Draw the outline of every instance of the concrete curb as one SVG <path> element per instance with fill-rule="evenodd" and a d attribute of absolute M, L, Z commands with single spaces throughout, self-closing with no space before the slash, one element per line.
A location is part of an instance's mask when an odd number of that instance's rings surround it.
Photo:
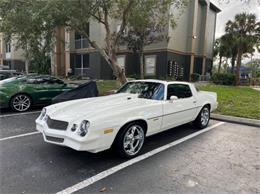
<path fill-rule="evenodd" d="M 212 112 L 211 117 L 212 119 L 224 121 L 228 122 L 241 124 L 246 125 L 258 127 L 260 127 L 260 120 L 252 119 L 238 117 L 228 116 L 226 115 L 214 114 Z"/>

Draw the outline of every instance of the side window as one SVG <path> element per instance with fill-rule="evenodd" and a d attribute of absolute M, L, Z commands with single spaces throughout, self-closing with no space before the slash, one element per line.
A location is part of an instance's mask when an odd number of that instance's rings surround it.
<path fill-rule="evenodd" d="M 155 91 L 151 99 L 158 100 L 164 100 L 164 90 L 165 92 L 164 88 L 165 88 L 163 84 L 160 84 L 157 88 L 156 90 L 155 88 Z"/>
<path fill-rule="evenodd" d="M 48 78 L 28 78 L 26 82 L 28 84 L 49 84 L 49 80 L 51 79 Z"/>
<path fill-rule="evenodd" d="M 27 84 L 38 84 L 37 80 L 33 78 L 28 78 L 26 81 Z"/>
<path fill-rule="evenodd" d="M 188 98 L 192 96 L 192 93 L 189 86 L 184 84 L 170 84 L 172 85 L 168 85 L 167 94 L 167 99 L 169 100 L 171 96 L 177 96 L 179 98 Z"/>
<path fill-rule="evenodd" d="M 52 77 L 48 80 L 48 84 L 63 84 L 65 83 L 61 80 L 54 77 Z"/>

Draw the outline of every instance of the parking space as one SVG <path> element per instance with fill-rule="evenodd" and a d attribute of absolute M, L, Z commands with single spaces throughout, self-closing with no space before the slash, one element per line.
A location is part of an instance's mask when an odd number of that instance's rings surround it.
<path fill-rule="evenodd" d="M 123 170 L 92 185 L 77 192 L 78 193 L 99 193 L 102 191 L 109 193 L 142 193 L 146 194 L 151 193 L 161 194 L 166 193 L 255 193 L 260 193 L 260 142 L 259 144 L 260 133 L 259 129 L 252 127 L 230 124 L 225 124 L 218 127 L 214 130 L 198 136 L 161 153 Z"/>
<path fill-rule="evenodd" d="M 75 188 L 73 192 L 80 193 L 99 193 L 100 191 L 110 193 L 195 193 L 200 192 L 217 193 L 241 192 L 256 193 L 260 193 L 260 184 L 257 179 L 260 177 L 260 145 L 259 141 L 260 137 L 260 132 L 257 128 L 227 123 L 215 127 L 213 126 L 220 122 L 211 120 L 210 126 L 214 127 L 208 131 L 150 157 L 140 161 L 100 180 L 87 187 L 83 185 L 79 188 Z M 36 134 L 13 138 L 10 136 L 13 136 L 35 132 L 35 126 L 34 121 L 40 113 L 30 113 L 26 114 L 0 117 L 0 193 L 54 193 L 59 192 L 89 178 L 95 177 L 99 173 L 107 171 L 112 167 L 118 166 L 127 161 L 117 157 L 111 150 L 96 154 L 84 152 L 78 152 L 71 149 L 44 143 L 41 134 Z M 189 124 L 162 133 L 151 137 L 147 139 L 142 155 L 159 148 L 182 139 L 198 132 Z"/>

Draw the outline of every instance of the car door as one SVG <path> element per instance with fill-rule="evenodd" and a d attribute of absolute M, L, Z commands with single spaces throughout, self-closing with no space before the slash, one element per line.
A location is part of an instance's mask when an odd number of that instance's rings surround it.
<path fill-rule="evenodd" d="M 70 90 L 70 89 L 66 87 L 66 85 L 63 81 L 53 77 L 48 77 L 50 78 L 46 78 L 44 83 L 43 86 L 45 90 L 44 98 L 48 101 L 50 102 L 52 99 L 54 97 L 65 91 Z"/>
<path fill-rule="evenodd" d="M 40 76 L 36 77 L 28 78 L 26 82 L 26 90 L 29 91 L 30 91 L 30 95 L 33 97 L 35 105 L 36 104 L 41 104 L 50 103 L 52 99 L 52 98 L 63 92 L 63 88 L 64 90 L 68 90 L 63 82 L 57 79 L 47 76 Z"/>
<path fill-rule="evenodd" d="M 185 84 L 169 84 L 167 87 L 167 99 L 164 103 L 163 108 L 163 118 L 162 129 L 164 130 L 178 126 L 189 122 L 193 119 L 195 114 L 196 114 L 197 108 L 196 103 L 197 105 L 197 101 L 193 95 L 189 85 Z M 170 100 L 171 95 L 172 96 L 176 96 L 179 98 L 175 100 Z"/>

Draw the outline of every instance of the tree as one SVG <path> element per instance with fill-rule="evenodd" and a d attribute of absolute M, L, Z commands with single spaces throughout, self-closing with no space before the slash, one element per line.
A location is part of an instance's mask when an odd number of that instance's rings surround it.
<path fill-rule="evenodd" d="M 129 20 L 128 29 L 126 34 L 123 38 L 123 42 L 127 44 L 128 49 L 133 51 L 134 53 L 138 53 L 139 57 L 140 71 L 140 77 L 144 79 L 144 47 L 150 45 L 150 44 L 169 40 L 168 32 L 169 24 L 173 29 L 176 25 L 175 17 L 168 11 L 174 7 L 175 11 L 176 9 L 181 14 L 182 9 L 187 5 L 187 1 L 185 0 L 165 1 L 157 7 L 153 7 L 155 3 L 151 1 L 139 1 L 135 6 L 134 13 L 133 11 Z M 156 2 L 158 0 L 152 0 Z M 169 5 L 171 7 L 169 10 Z"/>
<path fill-rule="evenodd" d="M 234 43 L 237 49 L 237 55 L 236 76 L 236 85 L 240 85 L 240 70 L 242 58 L 243 54 L 249 53 L 253 53 L 255 49 L 256 48 L 259 52 L 260 48 L 260 22 L 256 22 L 256 16 L 253 14 L 242 13 L 236 15 L 234 21 L 228 21 L 225 29 L 226 33 L 232 35 Z"/>
<path fill-rule="evenodd" d="M 233 75 L 234 71 L 235 63 L 237 56 L 238 51 L 236 42 L 233 35 L 229 33 L 225 33 L 227 34 L 224 34 L 221 38 L 224 43 L 225 46 L 227 51 L 227 56 L 225 57 L 231 58 L 231 72 Z"/>
<path fill-rule="evenodd" d="M 160 1 L 154 0 L 85 0 L 77 0 L 73 1 L 69 0 L 48 0 L 44 1 L 26 0 L 2 0 L 0 7 L 0 16 L 2 19 L 0 26 L 5 28 L 8 23 L 10 28 L 15 30 L 3 30 L 8 34 L 16 35 L 19 40 L 27 40 L 23 43 L 28 43 L 32 35 L 38 35 L 37 39 L 41 40 L 42 36 L 56 33 L 54 28 L 64 26 L 70 29 L 78 32 L 86 38 L 92 47 L 96 49 L 107 62 L 112 69 L 114 74 L 122 84 L 127 81 L 123 69 L 117 64 L 116 57 L 120 41 L 122 38 L 131 19 L 132 14 L 141 9 L 137 7 L 141 3 L 150 4 L 150 10 L 145 9 L 141 11 L 146 13 L 148 17 L 151 12 L 155 12 L 160 8 L 165 11 L 171 4 L 178 0 L 164 0 Z M 91 20 L 99 23 L 105 28 L 105 46 L 104 48 L 89 37 L 86 27 Z M 115 23 L 121 24 L 119 29 L 115 28 Z M 11 27 L 17 25 L 22 27 L 18 29 Z M 31 25 L 30 21 L 36 22 Z M 18 17 L 18 15 L 22 15 L 23 17 Z M 28 44 L 22 44 L 23 46 Z"/>
<path fill-rule="evenodd" d="M 218 55 L 219 57 L 218 69 L 218 73 L 220 73 L 223 57 L 229 58 L 231 54 L 231 51 L 229 46 L 228 43 L 227 37 L 224 34 L 223 36 L 215 41 L 214 49 L 213 51 L 213 55 L 216 56 Z"/>
<path fill-rule="evenodd" d="M 252 59 L 251 61 L 245 64 L 245 66 L 250 68 L 250 71 L 252 75 L 252 78 L 256 78 L 259 77 L 260 71 L 260 59 L 254 59 L 254 60 Z"/>
<path fill-rule="evenodd" d="M 27 74 L 29 70 L 29 63 L 32 61 L 41 61 L 41 66 L 44 67 L 50 65 L 48 60 L 50 57 L 51 46 L 53 29 L 55 25 L 46 22 L 44 18 L 48 13 L 41 10 L 44 5 L 44 1 L 37 1 L 37 3 L 33 0 L 28 0 L 24 1 L 20 0 L 15 1 L 13 0 L 8 1 L 6 0 L 2 0 L 0 6 L 0 31 L 4 33 L 6 42 L 10 42 L 13 37 L 17 40 L 16 48 L 22 48 L 25 52 L 25 56 L 26 60 L 25 67 Z M 38 12 L 39 9 L 42 12 Z"/>

